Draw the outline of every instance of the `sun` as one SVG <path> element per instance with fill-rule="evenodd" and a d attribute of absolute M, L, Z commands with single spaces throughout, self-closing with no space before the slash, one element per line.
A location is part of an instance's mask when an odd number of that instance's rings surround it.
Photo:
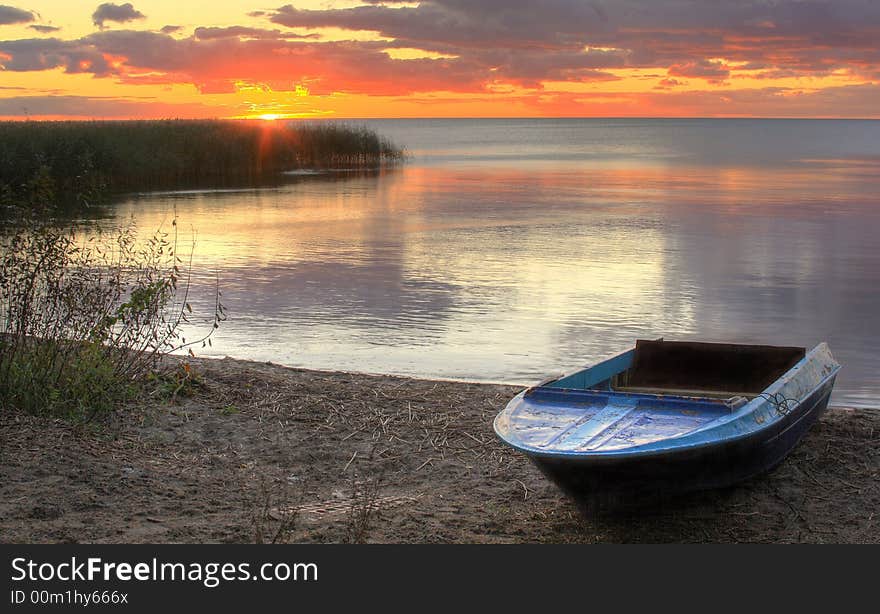
<path fill-rule="evenodd" d="M 275 121 L 283 117 L 282 115 L 274 113 L 267 113 L 256 116 L 256 118 L 265 121 Z"/>

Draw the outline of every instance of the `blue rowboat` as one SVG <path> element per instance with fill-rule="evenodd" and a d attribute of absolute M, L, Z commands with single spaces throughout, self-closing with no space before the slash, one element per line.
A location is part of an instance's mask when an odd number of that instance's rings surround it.
<path fill-rule="evenodd" d="M 768 470 L 780 463 L 827 407 L 839 366 L 823 342 L 807 353 L 804 348 L 770 346 L 638 340 L 634 348 L 588 368 L 545 381 L 518 394 L 494 420 L 495 431 L 502 441 L 527 455 L 542 471 L 587 510 L 653 499 L 663 495 L 727 486 Z"/>

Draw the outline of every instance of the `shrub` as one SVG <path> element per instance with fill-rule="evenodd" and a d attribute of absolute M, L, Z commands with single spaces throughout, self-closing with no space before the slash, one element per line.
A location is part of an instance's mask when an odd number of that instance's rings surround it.
<path fill-rule="evenodd" d="M 59 415 L 85 420 L 119 405 L 153 371 L 162 356 L 197 343 L 210 343 L 210 335 L 225 316 L 217 289 L 212 327 L 204 337 L 188 343 L 181 335 L 181 325 L 187 322 L 191 309 L 188 299 L 190 284 L 188 268 L 178 254 L 176 219 L 169 232 L 161 230 L 142 242 L 130 226 L 113 235 L 98 235 L 87 239 L 50 222 L 31 217 L 0 239 L 0 407 L 16 407 L 33 413 Z"/>

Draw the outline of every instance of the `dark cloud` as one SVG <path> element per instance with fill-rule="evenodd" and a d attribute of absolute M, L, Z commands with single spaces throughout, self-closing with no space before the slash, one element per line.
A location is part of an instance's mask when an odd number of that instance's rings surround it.
<path fill-rule="evenodd" d="M 6 5 L 0 5 L 0 25 L 8 25 L 24 23 L 29 23 L 35 20 L 36 16 L 33 12 L 18 8 Z"/>
<path fill-rule="evenodd" d="M 676 87 L 684 83 L 675 79 L 669 78 L 665 78 L 660 81 L 656 87 L 658 89 L 668 89 Z"/>
<path fill-rule="evenodd" d="M 171 104 L 149 99 L 144 100 L 110 97 L 95 97 L 68 95 L 53 95 L 49 96 L 18 96 L 0 99 L 0 117 L 74 117 L 95 119 L 99 118 L 118 119 L 143 117 L 145 113 L 165 117 L 213 117 L 217 115 L 216 111 L 210 107 L 199 104 Z"/>
<path fill-rule="evenodd" d="M 201 40 L 210 40 L 228 38 L 265 39 L 272 40 L 301 39 L 315 39 L 319 38 L 319 34 L 313 34 L 303 35 L 275 30 L 238 26 L 231 26 L 227 27 L 199 27 L 194 30 L 194 38 Z"/>
<path fill-rule="evenodd" d="M 131 3 L 127 3 L 119 5 L 111 3 L 104 3 L 99 5 L 92 15 L 92 20 L 95 25 L 103 29 L 106 21 L 124 23 L 145 18 L 144 14 L 134 8 Z"/>
<path fill-rule="evenodd" d="M 416 7 L 406 6 L 399 7 L 384 5 L 360 6 L 342 9 L 301 10 L 289 5 L 280 7 L 269 17 L 272 22 L 289 27 L 304 27 L 309 28 L 334 27 L 352 30 L 376 31 L 384 36 L 405 41 L 436 45 L 453 45 L 463 47 L 531 47 L 548 45 L 576 45 L 588 34 L 605 30 L 606 22 L 592 4 L 578 0 L 543 0 L 538 12 L 534 3 L 521 0 L 486 0 L 479 2 L 460 0 L 434 0 L 421 2 Z"/>
<path fill-rule="evenodd" d="M 728 67 L 719 62 L 714 62 L 701 59 L 680 64 L 674 64 L 669 69 L 668 74 L 674 76 L 705 79 L 710 82 L 721 82 L 728 78 L 730 74 Z"/>
<path fill-rule="evenodd" d="M 517 49 L 509 50 L 497 49 L 477 51 L 460 57 L 473 59 L 479 65 L 487 67 L 492 72 L 495 79 L 517 84 L 526 87 L 540 87 L 543 81 L 591 81 L 617 79 L 605 69 L 626 67 L 626 53 L 614 52 L 571 50 L 529 50 Z"/>
<path fill-rule="evenodd" d="M 300 10 L 291 5 L 282 6 L 269 15 L 271 21 L 282 26 L 302 28 L 334 27 L 357 31 L 374 31 L 396 40 L 396 44 L 458 55 L 474 53 L 474 49 L 577 51 L 585 46 L 624 49 L 628 66 L 667 68 L 676 64 L 688 71 L 711 70 L 702 63 L 720 57 L 737 62 L 762 62 L 778 68 L 792 68 L 792 62 L 801 70 L 826 71 L 829 66 L 851 67 L 867 71 L 878 59 L 876 42 L 880 36 L 880 3 L 869 0 L 749 0 L 721 3 L 710 0 L 625 0 L 585 2 L 581 0 L 546 0 L 537 11 L 534 2 L 522 0 L 425 0 L 416 5 L 368 0 L 368 5 L 342 9 Z M 702 78 L 725 79 L 719 70 Z"/>
<path fill-rule="evenodd" d="M 86 36 L 75 43 L 103 55 L 125 58 L 124 63 L 130 67 L 151 68 L 168 71 L 175 71 L 187 65 L 186 44 L 168 35 L 149 31 L 116 30 L 99 32 Z"/>
<path fill-rule="evenodd" d="M 29 28 L 41 33 L 53 33 L 61 30 L 62 28 L 48 25 L 30 25 Z"/>
<path fill-rule="evenodd" d="M 74 41 L 48 37 L 0 42 L 0 65 L 8 71 L 55 69 L 114 77 L 126 83 L 192 83 L 204 92 L 232 92 L 240 83 L 259 84 L 286 91 L 303 84 L 315 95 L 335 92 L 398 96 L 430 92 L 454 92 L 494 96 L 501 86 L 517 85 L 536 90 L 535 100 L 562 105 L 606 104 L 584 95 L 547 94 L 541 90 L 551 81 L 584 82 L 616 79 L 615 69 L 637 68 L 658 86 L 651 96 L 673 98 L 685 94 L 681 85 L 732 83 L 750 70 L 749 77 L 823 77 L 838 71 L 860 81 L 880 80 L 880 2 L 869 0 L 748 0 L 724 3 L 707 0 L 547 0 L 538 6 L 533 0 L 423 0 L 417 4 L 400 0 L 366 0 L 360 7 L 301 10 L 291 5 L 250 14 L 274 24 L 265 28 L 241 26 L 199 27 L 187 38 L 169 36 L 180 31 L 180 26 L 167 26 L 159 31 L 103 30 Z M 327 27 L 377 32 L 388 40 L 381 41 L 345 40 L 329 41 L 301 31 Z M 130 4 L 105 4 L 95 12 L 96 25 L 144 17 Z M 766 91 L 759 104 L 776 105 L 781 98 L 795 99 L 797 93 Z M 421 49 L 440 56 L 410 58 L 393 52 L 402 49 Z M 607 104 L 620 104 L 621 94 L 605 94 Z M 726 102 L 704 96 L 700 102 L 718 107 Z M 759 105 L 740 96 L 732 99 L 745 105 Z M 657 104 L 655 97 L 630 97 Z"/>
<path fill-rule="evenodd" d="M 112 71 L 103 54 L 92 46 L 76 41 L 65 41 L 55 38 L 37 38 L 0 42 L 0 65 L 4 70 L 22 72 L 62 68 L 69 73 L 79 73 L 88 72 L 98 76 L 108 76 Z"/>

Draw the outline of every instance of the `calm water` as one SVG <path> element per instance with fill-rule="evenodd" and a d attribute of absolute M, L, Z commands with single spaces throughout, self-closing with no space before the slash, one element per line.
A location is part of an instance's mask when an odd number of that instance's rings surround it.
<path fill-rule="evenodd" d="M 627 348 L 639 337 L 811 345 L 826 339 L 844 367 L 833 397 L 837 404 L 880 406 L 880 291 L 880 121 L 639 120 L 412 120 L 366 122 L 408 148 L 413 158 L 404 168 L 369 177 L 303 177 L 284 187 L 261 190 L 149 194 L 125 198 L 115 210 L 120 220 L 132 215 L 140 227 L 151 231 L 177 211 L 181 227 L 196 229 L 195 265 L 203 283 L 218 269 L 229 317 L 206 354 L 265 360 L 295 366 L 461 379 L 529 383 Z"/>

